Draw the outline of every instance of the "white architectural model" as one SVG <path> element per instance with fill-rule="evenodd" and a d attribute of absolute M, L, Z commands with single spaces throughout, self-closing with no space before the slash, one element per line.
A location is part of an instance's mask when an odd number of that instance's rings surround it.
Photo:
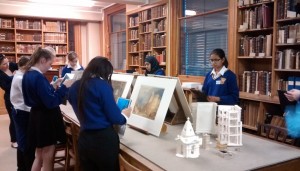
<path fill-rule="evenodd" d="M 177 151 L 176 156 L 186 158 L 195 158 L 199 157 L 200 153 L 200 146 L 202 143 L 202 139 L 197 136 L 196 136 L 189 118 L 188 119 L 185 123 L 185 124 L 181 133 L 181 135 L 177 135 L 176 141 L 177 140 L 178 140 Z"/>
<path fill-rule="evenodd" d="M 231 146 L 242 146 L 242 131 L 241 112 L 241 108 L 237 105 L 232 106 L 228 105 L 218 105 L 218 139 L 219 143 L 224 145 Z"/>

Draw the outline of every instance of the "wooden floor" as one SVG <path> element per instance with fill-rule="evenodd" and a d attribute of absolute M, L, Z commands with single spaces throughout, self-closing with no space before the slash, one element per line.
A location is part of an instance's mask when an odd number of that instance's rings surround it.
<path fill-rule="evenodd" d="M 16 153 L 17 153 L 16 149 L 12 148 L 11 147 L 11 146 L 8 127 L 9 125 L 9 118 L 7 114 L 3 115 L 0 115 L 0 170 L 3 171 L 15 171 L 17 170 Z M 62 171 L 63 169 L 59 166 L 55 166 L 55 171 Z"/>

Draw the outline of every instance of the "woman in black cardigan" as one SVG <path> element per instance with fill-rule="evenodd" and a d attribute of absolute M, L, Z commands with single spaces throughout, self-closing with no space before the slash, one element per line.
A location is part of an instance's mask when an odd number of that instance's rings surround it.
<path fill-rule="evenodd" d="M 2 54 L 0 54 L 0 85 L 1 89 L 3 89 L 5 93 L 4 94 L 4 100 L 7 111 L 9 115 L 10 121 L 9 129 L 11 140 L 11 145 L 13 148 L 17 148 L 16 137 L 16 133 L 14 123 L 12 119 L 12 115 L 13 107 L 10 101 L 10 92 L 13 75 L 14 71 L 18 70 L 18 68 L 17 64 L 12 62 L 8 62 L 8 59 Z"/>

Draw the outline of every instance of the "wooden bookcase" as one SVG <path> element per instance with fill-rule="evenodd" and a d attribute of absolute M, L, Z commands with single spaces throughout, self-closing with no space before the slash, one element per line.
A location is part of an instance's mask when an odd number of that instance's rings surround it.
<path fill-rule="evenodd" d="M 142 9 L 132 11 L 127 13 L 126 30 L 127 42 L 127 69 L 135 71 L 143 74 L 145 69 L 144 64 L 144 60 L 147 55 L 155 55 L 159 62 L 161 67 L 166 68 L 167 43 L 167 13 L 168 15 L 167 3 L 163 2 L 141 8 Z"/>
<path fill-rule="evenodd" d="M 266 114 L 279 115 L 283 116 L 283 110 L 280 106 L 277 94 L 277 89 L 286 89 L 288 86 L 288 81 L 290 77 L 300 77 L 300 70 L 295 68 L 296 62 L 295 57 L 290 57 L 294 60 L 292 68 L 278 68 L 279 55 L 283 55 L 278 52 L 288 49 L 292 49 L 295 51 L 295 55 L 300 46 L 300 26 L 299 29 L 299 40 L 297 44 L 297 31 L 289 37 L 288 33 L 280 33 L 281 28 L 287 29 L 285 26 L 295 25 L 300 24 L 300 18 L 287 18 L 286 19 L 289 7 L 287 7 L 289 0 L 259 0 L 249 1 L 237 0 L 237 29 L 236 33 L 237 43 L 236 73 L 238 77 L 238 81 L 240 90 L 240 104 L 243 109 L 242 113 L 243 127 L 253 130 L 258 130 L 258 124 L 264 123 L 266 118 Z M 287 39 L 292 38 L 295 40 L 288 40 L 294 43 L 287 43 Z M 285 42 L 277 42 L 280 40 L 285 40 Z M 252 4 L 247 4 L 252 2 Z"/>
<path fill-rule="evenodd" d="M 46 19 L 34 18 L 18 17 L 14 17 L 0 16 L 0 52 L 6 55 L 11 62 L 17 62 L 21 55 L 31 55 L 37 47 L 41 46 L 44 47 L 49 46 L 53 47 L 56 51 L 57 55 L 54 63 L 53 64 L 53 69 L 58 69 L 66 63 L 66 55 L 68 51 L 68 21 L 64 20 Z"/>

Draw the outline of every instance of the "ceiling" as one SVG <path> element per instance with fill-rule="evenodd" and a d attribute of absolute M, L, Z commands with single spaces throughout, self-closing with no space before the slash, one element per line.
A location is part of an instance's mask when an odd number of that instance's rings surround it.
<path fill-rule="evenodd" d="M 77 0 L 81 2 L 78 6 L 67 4 L 69 5 L 61 4 L 65 1 L 77 1 L 75 0 L 36 0 L 36 2 L 32 2 L 33 0 L 0 0 L 0 15 L 26 16 L 33 17 L 39 17 L 58 18 L 80 20 L 103 21 L 103 9 L 104 9 L 116 3 L 134 5 L 143 5 L 159 1 L 160 0 L 91 0 L 96 3 L 92 7 L 82 6 L 82 2 L 87 0 Z M 47 1 L 49 2 L 42 2 Z"/>

